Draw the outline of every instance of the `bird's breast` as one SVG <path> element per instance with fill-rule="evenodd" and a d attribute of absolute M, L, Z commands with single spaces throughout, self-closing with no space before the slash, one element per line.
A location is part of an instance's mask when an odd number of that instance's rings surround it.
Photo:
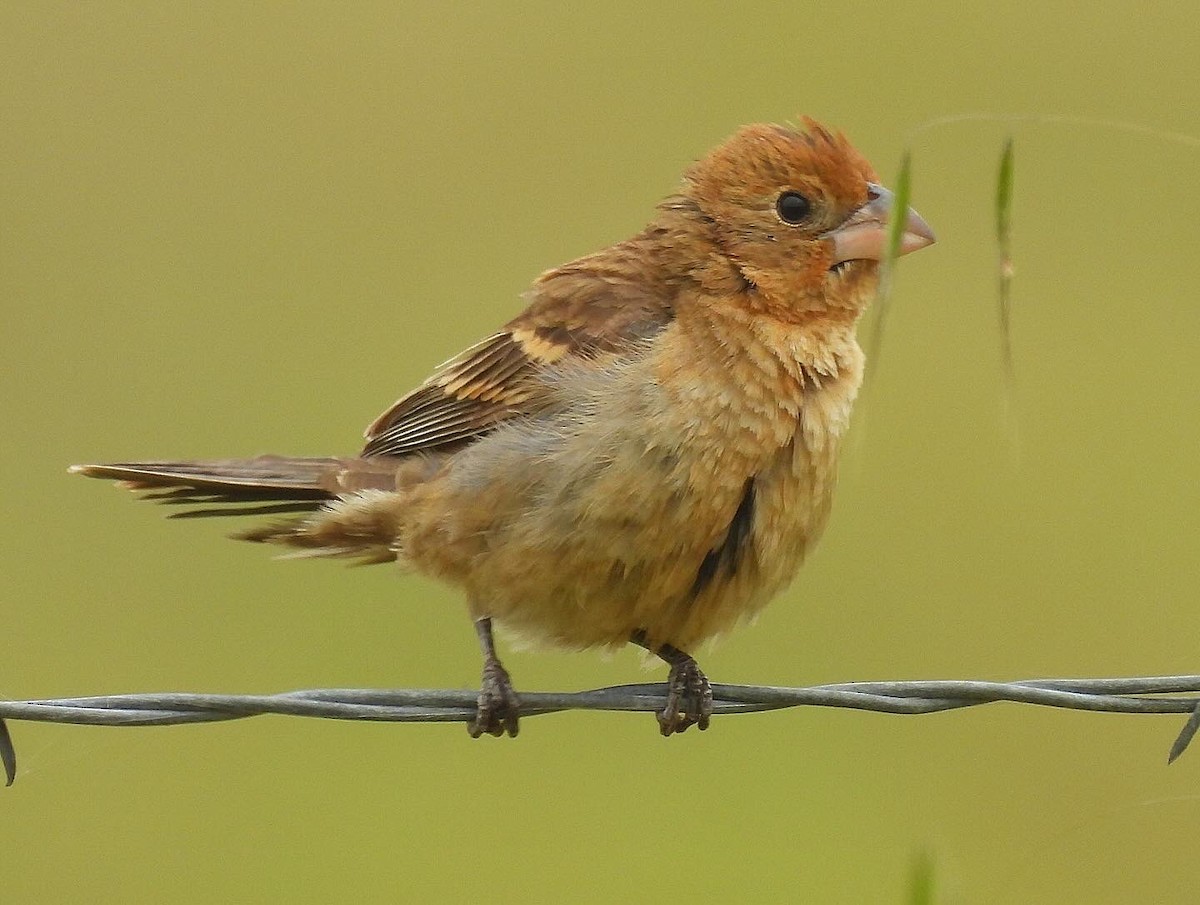
<path fill-rule="evenodd" d="M 840 449 L 862 374 L 862 352 L 849 335 L 834 348 L 825 343 L 815 355 L 811 336 L 752 323 L 740 332 L 728 328 L 710 333 L 698 331 L 702 353 L 689 360 L 716 360 L 716 347 L 738 349 L 702 381 L 695 373 L 674 384 L 671 363 L 661 369 L 663 392 L 683 433 L 680 443 L 695 475 L 691 485 L 697 506 L 706 512 L 710 543 L 701 564 L 702 586 L 696 585 L 674 605 L 674 620 L 664 628 L 666 639 L 683 647 L 724 632 L 751 616 L 792 580 L 806 555 L 820 537 L 830 511 Z"/>

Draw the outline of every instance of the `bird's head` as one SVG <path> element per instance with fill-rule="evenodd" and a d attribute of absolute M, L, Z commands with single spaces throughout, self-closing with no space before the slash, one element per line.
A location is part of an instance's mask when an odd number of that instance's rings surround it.
<path fill-rule="evenodd" d="M 771 125 L 747 125 L 688 169 L 678 201 L 704 219 L 712 243 L 746 281 L 775 303 L 801 313 L 821 309 L 843 309 L 856 316 L 869 303 L 876 286 L 879 262 L 886 246 L 886 226 L 892 208 L 893 195 L 879 184 L 874 169 L 846 138 L 807 118 L 800 129 Z M 934 243 L 933 232 L 911 208 L 907 213 L 901 255 Z"/>

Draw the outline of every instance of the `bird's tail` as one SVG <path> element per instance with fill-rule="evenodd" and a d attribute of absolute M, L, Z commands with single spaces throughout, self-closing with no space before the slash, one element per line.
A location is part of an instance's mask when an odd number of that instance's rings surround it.
<path fill-rule="evenodd" d="M 355 557 L 368 563 L 395 560 L 394 544 L 397 530 L 394 494 L 399 476 L 396 459 L 262 456 L 251 459 L 195 461 L 157 461 L 78 465 L 70 467 L 72 473 L 113 480 L 155 502 L 180 507 L 170 518 L 192 518 L 241 515 L 293 515 L 233 535 L 241 539 L 285 544 L 300 549 L 296 555 Z"/>

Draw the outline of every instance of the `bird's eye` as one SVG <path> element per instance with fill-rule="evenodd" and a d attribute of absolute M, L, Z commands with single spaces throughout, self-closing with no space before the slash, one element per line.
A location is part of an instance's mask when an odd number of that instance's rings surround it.
<path fill-rule="evenodd" d="M 811 204 L 805 196 L 793 191 L 781 193 L 776 203 L 776 210 L 780 218 L 789 225 L 799 225 L 807 218 L 811 210 Z"/>

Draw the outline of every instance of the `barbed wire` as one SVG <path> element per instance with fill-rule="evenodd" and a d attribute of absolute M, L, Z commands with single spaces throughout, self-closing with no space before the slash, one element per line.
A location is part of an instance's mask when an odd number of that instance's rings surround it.
<path fill-rule="evenodd" d="M 799 687 L 712 684 L 714 715 L 766 711 L 802 706 L 846 708 L 897 714 L 924 714 L 1003 701 L 1094 712 L 1191 714 L 1169 752 L 1168 763 L 1180 756 L 1200 727 L 1200 697 L 1146 697 L 1150 695 L 1200 694 L 1200 675 L 1086 679 L 1033 679 L 1007 683 L 970 680 L 946 680 L 858 682 Z M 399 722 L 469 721 L 475 717 L 477 692 L 468 690 L 440 689 L 311 689 L 268 695 L 181 693 L 146 693 L 19 701 L 0 701 L 0 757 L 10 786 L 16 775 L 16 754 L 4 719 L 92 725 L 127 726 L 167 725 L 230 720 L 269 714 L 348 720 Z M 572 710 L 635 712 L 662 710 L 666 700 L 665 682 L 615 686 L 579 692 L 536 692 L 520 694 L 522 717 Z"/>

